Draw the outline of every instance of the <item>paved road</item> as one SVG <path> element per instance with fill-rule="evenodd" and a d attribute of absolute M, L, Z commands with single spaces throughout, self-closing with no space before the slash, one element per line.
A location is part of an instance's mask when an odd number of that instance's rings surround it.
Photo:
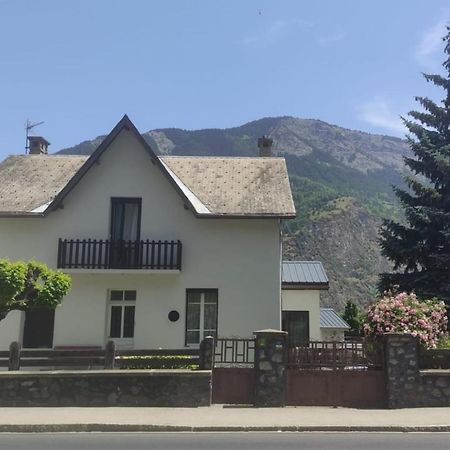
<path fill-rule="evenodd" d="M 450 434 L 444 433 L 334 433 L 132 433 L 76 433 L 68 434 L 0 434 L 0 450 L 139 450 L 223 450 L 227 449 L 236 450 L 346 450 L 440 450 L 449 448 Z"/>

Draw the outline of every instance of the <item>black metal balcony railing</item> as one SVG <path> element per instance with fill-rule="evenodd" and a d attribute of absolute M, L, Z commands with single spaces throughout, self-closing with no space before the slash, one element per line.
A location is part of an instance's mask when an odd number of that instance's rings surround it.
<path fill-rule="evenodd" d="M 182 245 L 181 241 L 157 241 L 153 240 L 129 241 L 118 241 L 83 239 L 60 239 L 58 245 L 58 256 L 57 267 L 63 269 L 138 269 L 161 270 L 181 270 Z"/>

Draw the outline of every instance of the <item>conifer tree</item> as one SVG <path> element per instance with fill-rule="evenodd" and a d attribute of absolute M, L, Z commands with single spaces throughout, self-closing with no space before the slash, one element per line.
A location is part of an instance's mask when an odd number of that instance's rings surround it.
<path fill-rule="evenodd" d="M 424 74 L 425 80 L 443 89 L 444 93 L 443 99 L 439 104 L 426 97 L 414 98 L 422 106 L 423 111 L 412 111 L 408 113 L 409 119 L 402 119 L 409 132 L 407 139 L 414 156 L 405 158 L 405 162 L 410 171 L 404 178 L 409 189 L 393 188 L 404 210 L 405 222 L 401 223 L 390 220 L 385 220 L 381 229 L 381 251 L 394 265 L 394 273 L 381 274 L 379 288 L 383 290 L 395 288 L 407 292 L 415 291 L 418 296 L 424 298 L 437 297 L 450 305 L 450 127 L 450 27 L 447 27 L 447 34 L 443 39 L 445 47 L 444 75 L 432 74 Z"/>
<path fill-rule="evenodd" d="M 358 305 L 354 303 L 350 300 L 348 300 L 345 305 L 344 313 L 342 314 L 342 318 L 349 324 L 350 328 L 345 334 L 350 337 L 358 337 L 362 335 L 362 313 Z"/>

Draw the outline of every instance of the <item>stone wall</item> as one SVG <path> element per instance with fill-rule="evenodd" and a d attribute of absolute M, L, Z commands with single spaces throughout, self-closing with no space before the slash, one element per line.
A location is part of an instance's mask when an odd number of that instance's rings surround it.
<path fill-rule="evenodd" d="M 286 383 L 284 357 L 287 336 L 286 332 L 275 330 L 262 330 L 260 331 L 255 331 L 255 391 L 254 404 L 258 407 L 276 407 L 285 405 L 285 389 Z"/>
<path fill-rule="evenodd" d="M 443 406 L 450 406 L 450 370 L 425 370 L 420 372 L 421 403 L 420 406 Z"/>
<path fill-rule="evenodd" d="M 135 406 L 186 407 L 209 406 L 211 402 L 211 371 L 169 370 L 135 370 L 129 371 L 119 370 L 103 371 L 65 371 L 43 372 L 0 372 L 0 406 L 19 406 L 23 407 L 36 406 Z"/>
<path fill-rule="evenodd" d="M 450 370 L 420 370 L 419 344 L 418 339 L 408 334 L 401 334 L 387 333 L 385 337 L 385 356 L 387 400 L 388 408 L 450 406 Z"/>
<path fill-rule="evenodd" d="M 413 406 L 417 406 L 420 402 L 420 393 L 418 388 L 420 384 L 419 370 L 418 345 L 417 339 L 408 334 L 403 334 L 389 333 L 385 335 L 385 363 L 387 404 L 389 408 L 400 408 Z"/>

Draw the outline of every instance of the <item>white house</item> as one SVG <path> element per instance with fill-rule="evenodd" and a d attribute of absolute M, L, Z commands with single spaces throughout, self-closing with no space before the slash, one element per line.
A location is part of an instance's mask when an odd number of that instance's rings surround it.
<path fill-rule="evenodd" d="M 47 155 L 48 142 L 38 137 L 30 138 L 30 155 L 10 156 L 0 164 L 0 256 L 15 260 L 35 259 L 71 274 L 73 285 L 71 292 L 55 311 L 12 312 L 0 324 L 0 347 L 6 348 L 11 341 L 18 340 L 26 347 L 102 347 L 112 338 L 119 346 L 133 348 L 177 348 L 198 344 L 205 335 L 249 337 L 255 329 L 281 327 L 281 221 L 296 216 L 284 159 L 277 157 L 157 157 L 126 115 L 90 157 Z"/>
<path fill-rule="evenodd" d="M 305 343 L 309 341 L 319 341 L 344 340 L 344 332 L 351 327 L 331 308 L 320 308 L 320 292 L 329 289 L 329 281 L 321 261 L 283 261 L 282 266 L 282 328 L 289 333 L 290 342 L 294 345 Z"/>

